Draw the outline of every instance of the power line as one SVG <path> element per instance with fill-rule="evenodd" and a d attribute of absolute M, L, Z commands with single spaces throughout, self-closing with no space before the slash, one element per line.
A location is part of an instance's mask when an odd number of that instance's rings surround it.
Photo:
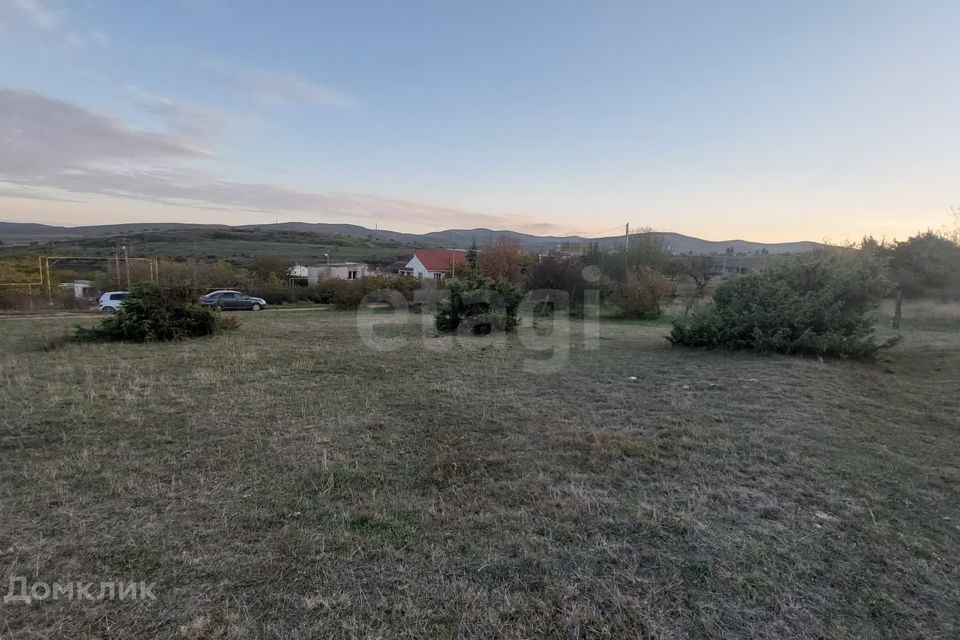
<path fill-rule="evenodd" d="M 596 232 L 590 235 L 580 234 L 575 234 L 586 238 L 590 238 L 605 237 L 605 234 L 608 234 L 613 231 L 618 231 L 624 228 L 620 225 L 602 231 Z"/>

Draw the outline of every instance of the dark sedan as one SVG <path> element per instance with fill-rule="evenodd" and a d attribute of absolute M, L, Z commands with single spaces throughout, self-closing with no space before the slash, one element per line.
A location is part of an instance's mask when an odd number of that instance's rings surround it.
<path fill-rule="evenodd" d="M 244 294 L 241 292 L 229 290 L 221 290 L 206 294 L 199 299 L 199 305 L 206 307 L 212 307 L 227 310 L 248 310 L 259 311 L 266 308 L 267 304 L 265 300 Z"/>

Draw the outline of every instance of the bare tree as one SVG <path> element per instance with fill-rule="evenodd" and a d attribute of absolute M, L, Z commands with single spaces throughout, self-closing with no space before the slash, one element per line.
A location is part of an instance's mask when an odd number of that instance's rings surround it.
<path fill-rule="evenodd" d="M 683 272 L 690 278 L 696 287 L 696 293 L 697 297 L 701 297 L 705 295 L 707 286 L 713 275 L 711 268 L 712 259 L 708 256 L 695 256 L 691 255 L 684 258 L 682 265 Z"/>
<path fill-rule="evenodd" d="M 502 236 L 492 245 L 485 248 L 479 253 L 478 262 L 481 273 L 494 280 L 504 279 L 516 283 L 520 281 L 523 264 L 523 257 L 519 242 L 515 239 Z"/>

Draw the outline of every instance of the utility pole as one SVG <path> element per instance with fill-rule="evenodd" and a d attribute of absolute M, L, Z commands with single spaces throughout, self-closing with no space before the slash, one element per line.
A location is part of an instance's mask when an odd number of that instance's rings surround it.
<path fill-rule="evenodd" d="M 50 266 L 50 260 L 48 256 L 45 260 L 45 271 L 48 296 L 48 302 L 52 304 L 52 280 Z"/>
<path fill-rule="evenodd" d="M 629 223 L 626 223 L 625 228 L 625 247 L 624 254 L 625 270 L 625 274 L 629 274 L 630 267 L 629 246 Z"/>
<path fill-rule="evenodd" d="M 131 286 L 131 282 L 130 267 L 128 249 L 126 243 L 122 247 L 123 249 L 125 265 L 127 285 L 128 291 Z"/>
<path fill-rule="evenodd" d="M 122 289 L 122 285 L 120 271 L 120 265 L 119 250 L 115 245 L 115 267 L 117 283 L 117 288 L 118 290 Z"/>

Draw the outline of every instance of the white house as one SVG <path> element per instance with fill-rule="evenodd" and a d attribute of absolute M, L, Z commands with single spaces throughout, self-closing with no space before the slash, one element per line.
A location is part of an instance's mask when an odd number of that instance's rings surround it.
<path fill-rule="evenodd" d="M 366 277 L 369 273 L 369 267 L 366 263 L 352 262 L 339 262 L 307 267 L 307 279 L 309 285 L 316 285 L 321 279 L 335 278 L 347 280 L 357 280 Z"/>
<path fill-rule="evenodd" d="M 308 271 L 308 267 L 297 264 L 291 267 L 288 271 L 289 277 L 294 278 L 307 278 L 309 275 Z"/>
<path fill-rule="evenodd" d="M 425 278 L 440 281 L 448 277 L 455 275 L 458 268 L 465 267 L 469 265 L 465 252 L 434 249 L 417 250 L 402 272 L 421 279 Z"/>

